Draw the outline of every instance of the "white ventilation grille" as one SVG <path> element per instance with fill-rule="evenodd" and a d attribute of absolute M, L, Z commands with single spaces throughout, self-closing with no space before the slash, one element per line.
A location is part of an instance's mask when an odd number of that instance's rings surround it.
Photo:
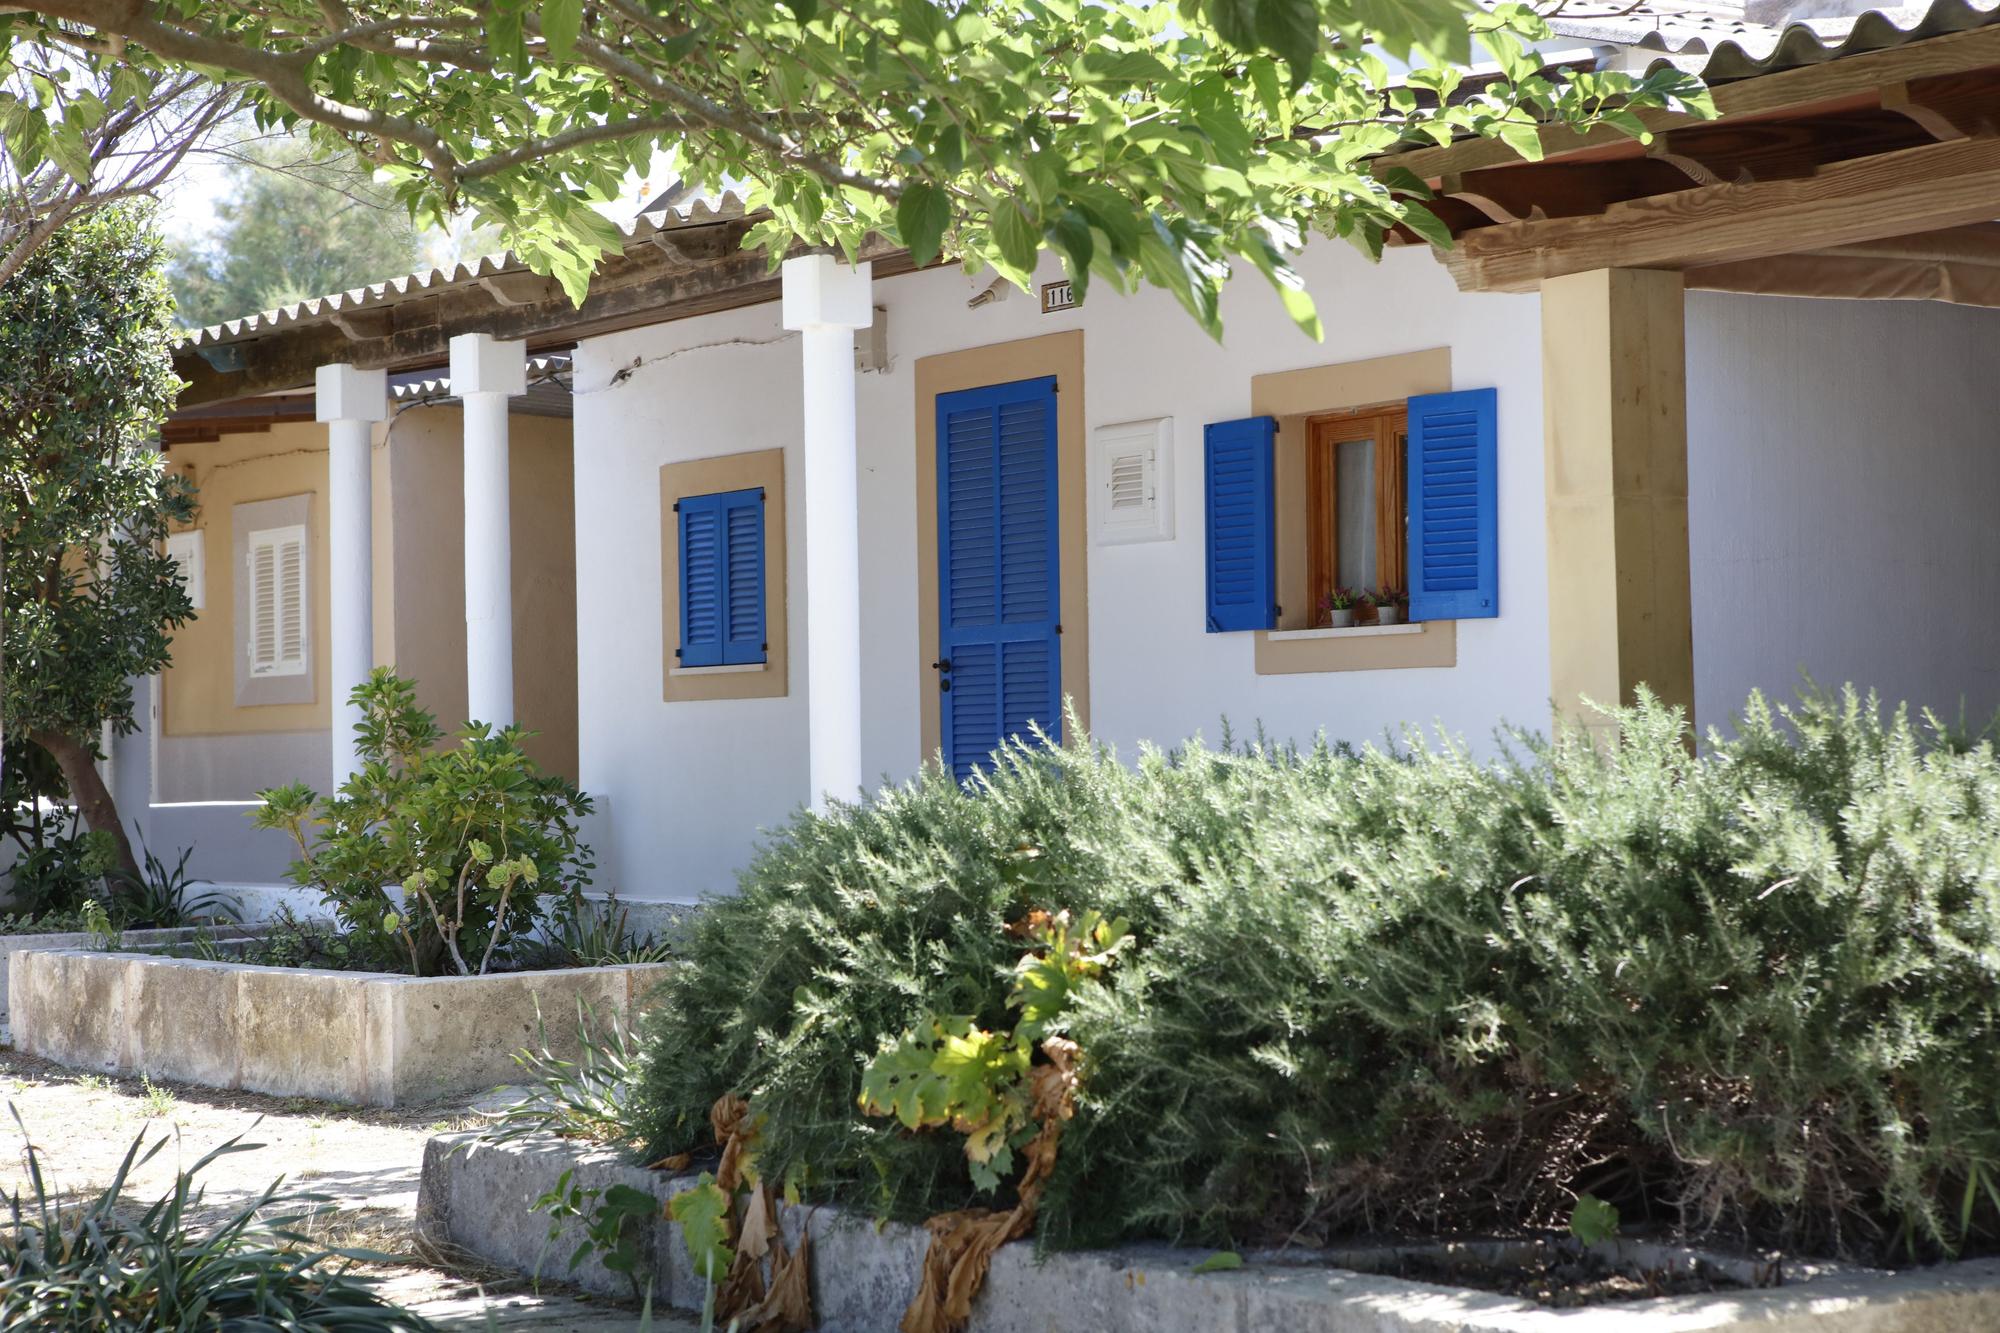
<path fill-rule="evenodd" d="M 203 532 L 198 529 L 169 534 L 164 541 L 164 554 L 176 563 L 193 608 L 198 611 L 205 608 L 205 570 L 203 554 Z"/>
<path fill-rule="evenodd" d="M 252 677 L 304 675 L 308 653 L 305 528 L 301 524 L 249 532 L 247 540 L 248 605 L 250 624 L 247 637 Z"/>
<path fill-rule="evenodd" d="M 1171 478 L 1172 470 L 1172 419 L 1160 418 L 1102 426 L 1094 431 L 1091 463 L 1093 508 L 1098 543 L 1107 544 L 1167 540 L 1173 538 Z"/>

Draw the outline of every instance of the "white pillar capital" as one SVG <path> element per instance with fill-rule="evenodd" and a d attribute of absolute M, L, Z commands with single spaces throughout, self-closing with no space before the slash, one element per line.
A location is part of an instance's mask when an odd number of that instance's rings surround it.
<path fill-rule="evenodd" d="M 382 369 L 363 370 L 349 363 L 332 363 L 317 367 L 315 381 L 315 412 L 318 423 L 341 421 L 382 422 L 388 419 L 388 400 L 386 374 Z"/>
<path fill-rule="evenodd" d="M 526 392 L 526 359 L 524 342 L 499 340 L 487 333 L 467 333 L 454 336 L 449 343 L 449 367 L 452 393 L 462 399 L 479 394 L 521 395 Z"/>
<path fill-rule="evenodd" d="M 851 330 L 869 327 L 873 323 L 872 264 L 866 261 L 850 267 L 832 255 L 805 255 L 784 260 L 782 267 L 782 322 L 785 329 L 799 331 L 815 327 L 831 327 Z"/>

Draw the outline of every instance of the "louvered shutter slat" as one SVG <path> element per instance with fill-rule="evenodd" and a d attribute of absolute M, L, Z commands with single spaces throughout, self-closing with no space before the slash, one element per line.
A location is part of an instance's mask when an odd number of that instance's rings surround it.
<path fill-rule="evenodd" d="M 248 618 L 245 648 L 252 676 L 304 675 L 308 668 L 309 638 L 306 531 L 300 524 L 284 528 L 251 531 L 247 535 L 245 604 Z"/>
<path fill-rule="evenodd" d="M 765 574 L 762 493 L 747 491 L 730 495 L 723 511 L 726 540 L 724 582 L 726 595 L 723 663 L 743 665 L 765 661 Z"/>
<path fill-rule="evenodd" d="M 1205 429 L 1207 622 L 1209 633 L 1273 628 L 1277 622 L 1275 524 L 1273 461 L 1276 422 L 1269 416 L 1211 424 Z"/>
<path fill-rule="evenodd" d="M 282 668 L 303 667 L 305 650 L 304 601 L 304 553 L 302 540 L 294 538 L 285 540 L 278 548 L 277 592 L 279 635 L 279 661 Z"/>
<path fill-rule="evenodd" d="M 1497 391 L 1482 389 L 1410 398 L 1407 471 L 1409 482 L 1408 559 L 1411 621 L 1495 617 L 1498 613 L 1497 537 Z"/>
<path fill-rule="evenodd" d="M 276 578 L 276 551 L 268 542 L 253 546 L 250 565 L 252 622 L 250 639 L 252 672 L 267 675 L 276 668 L 278 657 Z"/>
<path fill-rule="evenodd" d="M 681 637 L 679 661 L 684 668 L 723 665 L 723 514 L 715 496 L 686 497 L 680 501 Z"/>

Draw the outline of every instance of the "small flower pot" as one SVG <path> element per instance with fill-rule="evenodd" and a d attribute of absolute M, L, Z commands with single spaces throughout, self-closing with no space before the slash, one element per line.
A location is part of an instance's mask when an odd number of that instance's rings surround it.
<path fill-rule="evenodd" d="M 1377 607 L 1377 624 L 1384 626 L 1392 626 L 1402 623 L 1402 607 L 1391 605 L 1385 605 Z"/>
<path fill-rule="evenodd" d="M 1355 623 L 1355 612 L 1353 608 L 1332 610 L 1327 613 L 1329 626 L 1333 628 L 1352 628 Z"/>

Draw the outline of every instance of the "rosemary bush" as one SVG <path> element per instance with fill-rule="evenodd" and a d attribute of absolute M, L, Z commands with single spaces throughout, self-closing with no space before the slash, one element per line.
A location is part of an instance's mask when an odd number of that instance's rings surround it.
<path fill-rule="evenodd" d="M 735 1090 L 766 1115 L 761 1161 L 774 1178 L 802 1169 L 821 1192 L 905 1216 L 965 1203 L 973 1193 L 957 1145 L 857 1113 L 861 1064 L 927 1011 L 1003 1020 L 1006 976 L 1020 949 L 1003 928 L 1029 908 L 1095 908 L 1129 918 L 1137 944 L 1107 985 L 1080 993 L 1069 1027 L 1089 1061 L 1080 1109 L 1041 1212 L 1043 1243 L 1074 1246 L 1145 1234 L 1209 1241 L 1560 1225 L 1581 1193 L 1613 1201 L 1632 1224 L 1882 1259 L 1992 1247 L 2000 1215 L 2000 761 L 1991 747 L 1848 692 L 1777 709 L 1753 697 L 1734 731 L 1693 756 L 1679 715 L 1648 701 L 1621 713 L 1615 747 L 1515 735 L 1498 762 L 1419 742 L 1362 752 L 1192 745 L 1125 765 L 1091 743 L 1008 753 L 970 795 L 936 772 L 824 818 L 801 814 L 691 927 L 646 1033 L 635 1120 L 654 1153 L 701 1147 L 714 1097 Z"/>

